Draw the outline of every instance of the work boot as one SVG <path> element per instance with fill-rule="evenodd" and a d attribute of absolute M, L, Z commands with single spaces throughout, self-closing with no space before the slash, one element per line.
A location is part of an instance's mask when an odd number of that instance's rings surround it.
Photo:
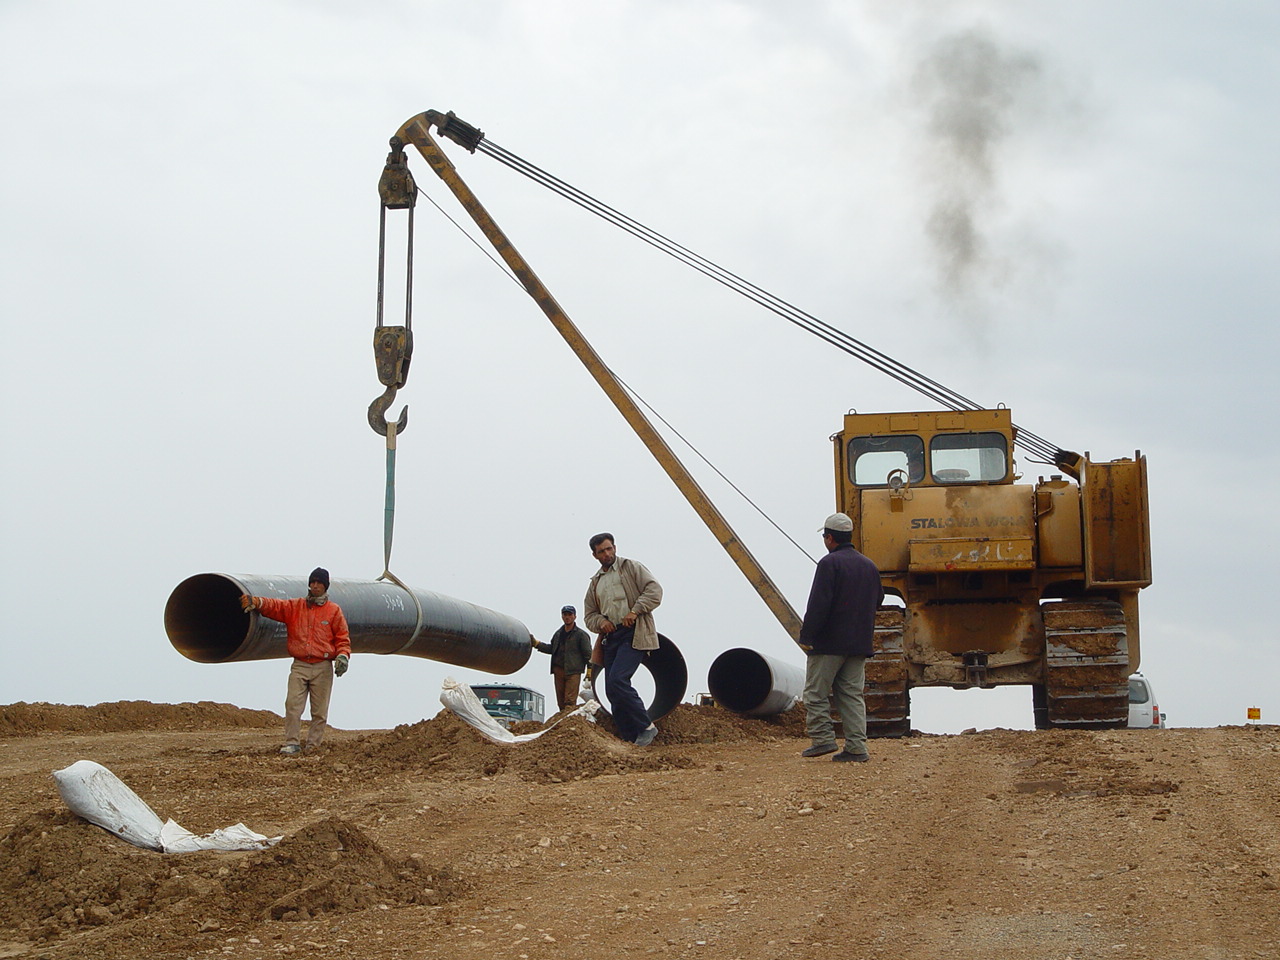
<path fill-rule="evenodd" d="M 812 758 L 835 752 L 838 749 L 836 743 L 828 743 L 824 744 L 816 744 L 809 747 L 802 751 L 801 756 L 807 758 Z"/>
<path fill-rule="evenodd" d="M 295 756 L 301 753 L 301 746 L 298 744 L 287 744 L 280 749 L 281 754 L 289 756 Z"/>
<path fill-rule="evenodd" d="M 650 745 L 656 737 L 658 730 L 655 725 L 651 724 L 647 728 L 640 733 L 635 740 L 635 744 L 642 747 Z"/>
<path fill-rule="evenodd" d="M 869 762 L 869 755 L 866 753 L 852 753 L 847 750 L 843 750 L 831 759 L 837 762 Z"/>

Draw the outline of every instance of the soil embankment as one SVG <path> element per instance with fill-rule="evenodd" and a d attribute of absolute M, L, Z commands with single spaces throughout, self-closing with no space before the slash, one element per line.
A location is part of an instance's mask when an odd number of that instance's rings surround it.
<path fill-rule="evenodd" d="M 322 752 L 294 759 L 278 755 L 279 717 L 220 704 L 116 703 L 92 707 L 16 704 L 0 709 L 0 957 L 452 958 L 491 955 L 527 960 L 645 956 L 760 959 L 850 956 L 920 960 L 974 956 L 1020 959 L 1157 956 L 1163 959 L 1280 957 L 1280 732 L 1273 726 L 1139 732 L 994 731 L 874 742 L 869 765 L 801 759 L 802 727 L 795 715 L 772 721 L 742 719 L 713 707 L 680 706 L 649 750 L 622 744 L 597 725 L 574 718 L 525 746 L 494 746 L 448 714 L 386 731 L 334 731 Z M 240 821 L 284 841 L 266 852 L 162 855 L 131 847 L 67 813 L 48 773 L 81 758 L 107 765 L 157 811 L 199 834 Z"/>

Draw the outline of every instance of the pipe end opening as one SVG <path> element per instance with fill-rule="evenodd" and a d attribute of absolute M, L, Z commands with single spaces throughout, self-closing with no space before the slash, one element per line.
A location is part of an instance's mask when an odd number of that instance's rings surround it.
<path fill-rule="evenodd" d="M 671 713 L 682 701 L 687 689 L 688 677 L 687 665 L 678 647 L 667 636 L 658 633 L 659 648 L 650 652 L 642 664 L 651 674 L 654 684 L 654 697 L 647 710 L 650 720 L 656 722 Z M 601 698 L 604 673 L 600 673 L 591 685 L 592 696 L 601 703 L 605 713 L 609 713 Z"/>
<path fill-rule="evenodd" d="M 708 675 L 708 689 L 716 702 L 732 712 L 748 714 L 760 707 L 770 695 L 773 685 L 773 675 L 765 658 L 755 651 L 745 648 L 734 648 L 724 652 L 712 663 Z"/>
<path fill-rule="evenodd" d="M 228 575 L 211 573 L 192 576 L 180 583 L 172 592 L 166 605 L 164 617 L 165 630 L 173 647 L 188 659 L 203 663 L 223 662 L 232 657 L 246 640 L 250 626 L 250 615 L 242 612 L 238 600 L 245 589 Z"/>

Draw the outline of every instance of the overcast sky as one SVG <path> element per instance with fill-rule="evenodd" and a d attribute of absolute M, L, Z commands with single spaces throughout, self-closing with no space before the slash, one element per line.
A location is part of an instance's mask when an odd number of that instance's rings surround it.
<path fill-rule="evenodd" d="M 198 572 L 303 575 L 319 563 L 337 578 L 372 579 L 382 571 L 383 442 L 364 420 L 379 385 L 372 359 L 379 179 L 390 135 L 423 109 L 453 110 L 503 147 L 980 403 L 1009 405 L 1017 422 L 1055 443 L 1103 458 L 1149 456 L 1155 584 L 1142 594 L 1142 665 L 1173 725 L 1241 724 L 1250 705 L 1280 722 L 1276 628 L 1267 600 L 1280 528 L 1273 490 L 1280 204 L 1276 185 L 1279 9 L 1255 2 L 551 2 L 6 2 L 0 5 L 0 243 L 3 666 L 0 701 L 213 700 L 281 711 L 287 663 L 191 664 L 172 649 L 162 629 L 163 605 L 178 582 Z M 763 604 L 527 296 L 430 205 L 419 205 L 409 431 L 400 440 L 395 571 L 405 582 L 512 614 L 545 639 L 594 569 L 586 538 L 611 529 L 621 554 L 645 561 L 666 589 L 656 623 L 685 653 L 695 694 L 717 654 L 735 645 L 802 662 Z M 461 173 L 607 362 L 815 557 L 822 551 L 815 529 L 833 508 L 830 437 L 845 411 L 930 409 L 929 402 L 498 165 L 446 144 Z M 444 676 L 482 683 L 489 676 L 429 661 L 363 655 L 338 684 L 330 718 L 339 727 L 384 727 L 435 715 Z M 913 725 L 934 732 L 1031 725 L 1030 690 L 913 692 Z M 813 563 L 693 463 L 692 468 L 794 605 L 803 608 Z M 462 212 L 416 156 L 417 182 L 454 217 Z M 509 679 L 552 692 L 543 655 Z M 1029 481 L 1050 468 L 1021 463 Z"/>

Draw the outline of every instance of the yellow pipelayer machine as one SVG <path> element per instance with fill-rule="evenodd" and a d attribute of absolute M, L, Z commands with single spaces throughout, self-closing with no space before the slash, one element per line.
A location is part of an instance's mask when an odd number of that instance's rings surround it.
<path fill-rule="evenodd" d="M 1057 465 L 1064 473 L 1021 484 L 1013 471 L 1014 428 L 1008 409 L 845 415 L 843 429 L 834 436 L 837 504 L 854 522 L 854 544 L 878 565 L 886 591 L 905 600 L 905 609 L 883 608 L 877 616 L 877 655 L 866 663 L 868 725 L 877 735 L 901 735 L 909 729 L 909 691 L 914 686 L 980 687 L 1031 684 L 1036 726 L 1122 727 L 1127 723 L 1128 677 L 1139 665 L 1138 591 L 1152 582 L 1145 456 L 1100 463 L 1066 452 Z"/>
<path fill-rule="evenodd" d="M 431 128 L 467 149 L 494 157 L 801 326 L 937 400 L 951 410 L 845 415 L 841 431 L 833 435 L 836 507 L 854 519 L 854 544 L 876 563 L 888 594 L 901 598 L 905 607 L 883 606 L 877 617 L 876 655 L 867 662 L 867 715 L 871 736 L 901 736 L 910 730 L 910 688 L 925 686 L 964 688 L 1019 684 L 1032 686 L 1036 727 L 1122 727 L 1127 722 L 1127 677 L 1139 667 L 1138 591 L 1152 582 L 1145 457 L 1098 462 L 1052 445 L 1014 424 L 1008 409 L 986 409 L 656 234 L 484 139 L 484 133 L 452 115 L 430 110 L 407 121 L 395 135 L 384 178 L 384 208 L 410 207 L 416 188 L 408 177 L 406 196 L 397 199 L 385 188 L 406 178 L 403 147 L 413 145 L 442 179 L 710 529 L 794 641 L 799 635 L 800 617 L 461 178 L 430 133 Z M 380 327 L 374 342 L 380 365 L 407 364 L 413 342 L 394 327 Z M 1013 469 L 1015 443 L 1061 472 L 1025 484 Z M 380 433 L 388 430 L 383 414 L 403 380 L 386 374 L 387 393 L 370 407 L 370 421 Z"/>

